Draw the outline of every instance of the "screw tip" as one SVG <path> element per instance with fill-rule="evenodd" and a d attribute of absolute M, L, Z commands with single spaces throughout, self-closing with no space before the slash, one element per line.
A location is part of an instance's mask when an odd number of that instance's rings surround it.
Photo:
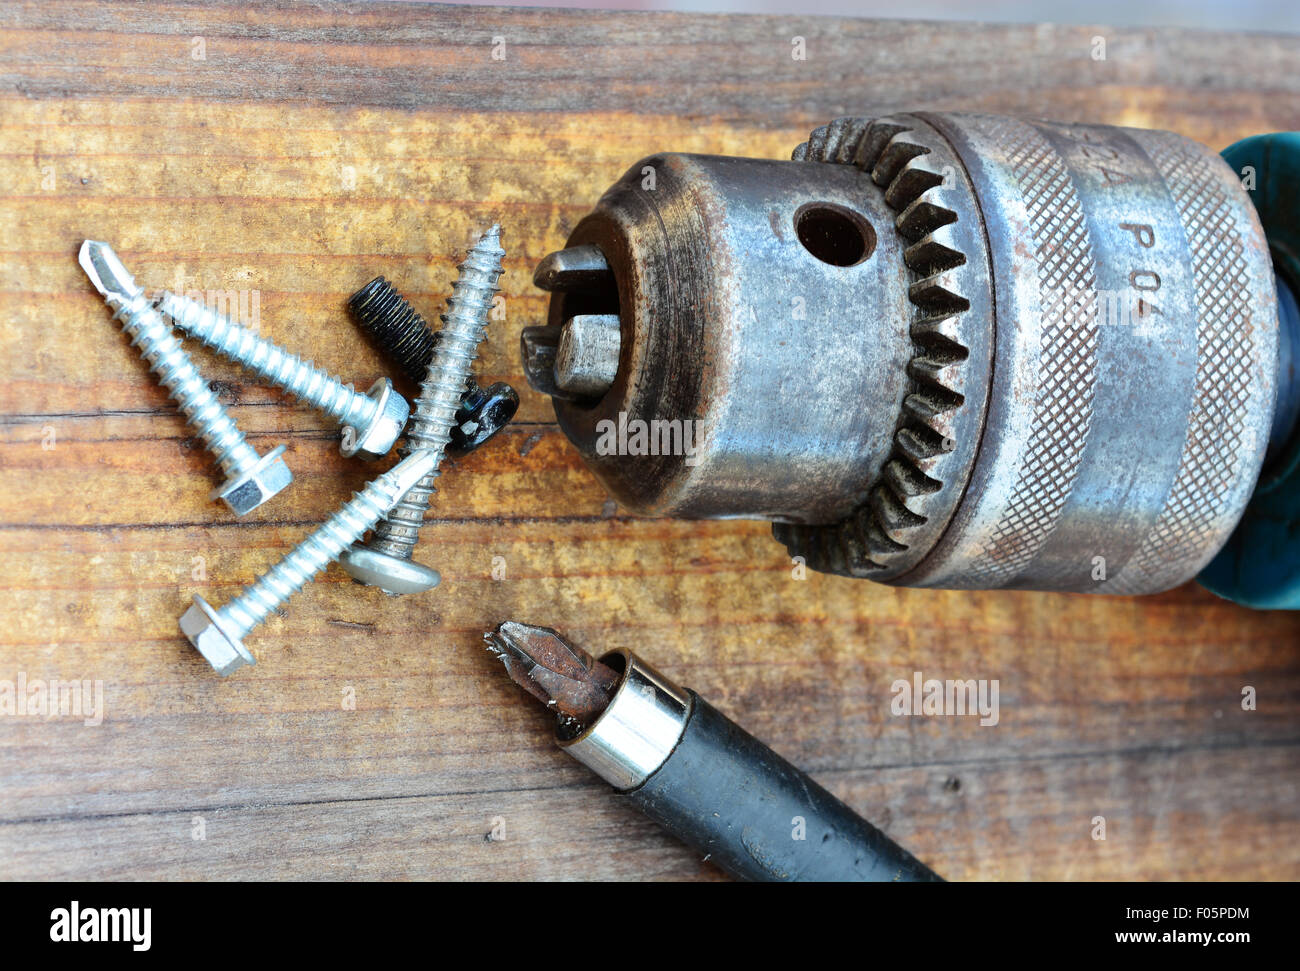
<path fill-rule="evenodd" d="M 395 493 L 389 510 L 400 501 L 404 495 L 429 473 L 434 471 L 440 463 L 441 453 L 428 449 L 419 449 L 412 452 L 386 473 L 392 482 Z"/>
<path fill-rule="evenodd" d="M 107 243 L 93 240 L 85 240 L 80 249 L 78 259 L 81 266 L 99 293 L 107 299 L 128 299 L 140 291 L 132 276 L 122 263 L 117 255 Z"/>
<path fill-rule="evenodd" d="M 489 229 L 482 234 L 472 249 L 473 252 L 482 253 L 488 253 L 496 256 L 505 255 L 500 243 L 501 228 L 499 223 L 494 223 Z"/>

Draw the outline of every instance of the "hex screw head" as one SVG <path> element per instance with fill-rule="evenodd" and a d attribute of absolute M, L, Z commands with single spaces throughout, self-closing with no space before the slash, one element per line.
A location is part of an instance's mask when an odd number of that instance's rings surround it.
<path fill-rule="evenodd" d="M 222 500 L 236 515 L 244 516 L 280 492 L 292 482 L 292 474 L 282 458 L 286 446 L 280 445 L 262 457 L 253 468 L 236 477 L 230 479 L 212 492 L 212 498 Z"/>
<path fill-rule="evenodd" d="M 180 618 L 180 628 L 190 642 L 221 676 L 226 677 L 242 666 L 256 664 L 255 658 L 244 646 L 239 636 L 230 629 L 225 619 L 202 596 L 194 595 L 193 604 Z"/>
<path fill-rule="evenodd" d="M 346 457 L 356 456 L 368 460 L 373 460 L 388 454 L 405 429 L 410 411 L 407 401 L 395 391 L 389 378 L 384 377 L 377 380 L 367 392 L 367 397 L 375 403 L 367 423 L 358 427 L 349 425 L 344 427 L 341 452 Z"/>

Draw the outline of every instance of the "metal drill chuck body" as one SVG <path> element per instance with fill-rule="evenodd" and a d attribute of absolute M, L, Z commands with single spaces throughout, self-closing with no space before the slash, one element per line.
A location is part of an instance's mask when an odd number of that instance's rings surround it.
<path fill-rule="evenodd" d="M 1238 175 L 1209 149 L 1173 133 L 943 113 L 912 113 L 876 119 L 842 119 L 816 131 L 788 162 L 662 154 L 636 163 L 538 271 L 538 283 L 553 291 L 549 326 L 524 333 L 525 367 L 534 386 L 552 392 L 560 425 L 616 499 L 635 510 L 667 515 L 770 519 L 778 539 L 815 569 L 909 586 L 1036 589 L 1133 594 L 1162 591 L 1194 577 L 1227 541 L 1253 492 L 1273 429 L 1279 358 L 1277 293 L 1267 239 Z M 584 360 L 581 385 L 537 378 L 592 315 L 618 316 L 617 363 Z M 690 423 L 689 449 L 671 440 L 672 423 Z M 604 277 L 590 273 L 593 246 L 609 269 Z"/>

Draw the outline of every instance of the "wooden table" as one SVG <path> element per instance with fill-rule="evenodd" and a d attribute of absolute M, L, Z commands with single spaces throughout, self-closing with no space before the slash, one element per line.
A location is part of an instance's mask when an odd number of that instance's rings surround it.
<path fill-rule="evenodd" d="M 636 647 L 815 776 L 946 876 L 957 879 L 1300 878 L 1300 615 L 1240 610 L 1193 586 L 1147 599 L 905 590 L 813 574 L 801 582 L 763 523 L 655 521 L 626 516 L 609 503 L 519 372 L 517 331 L 545 314 L 530 271 L 628 165 L 658 149 L 784 157 L 809 129 L 838 115 L 914 107 L 981 109 L 1171 129 L 1220 147 L 1255 131 L 1300 128 L 1300 38 L 1188 32 L 396 5 L 50 4 L 33 0 L 0 6 L 3 256 L 0 410 L 0 683 L 80 679 L 102 682 L 103 718 L 0 714 L 0 874 L 24 878 L 719 878 L 719 872 L 629 810 L 549 743 L 546 720 L 482 649 L 481 632 L 507 617 L 560 627 L 590 647 Z M 419 553 L 445 577 L 434 593 L 392 600 L 332 569 L 248 640 L 260 663 L 222 681 L 177 633 L 176 619 L 195 591 L 220 604 L 298 541 L 374 472 L 338 455 L 335 429 L 203 351 L 194 355 L 259 451 L 285 441 L 296 481 L 289 491 L 240 522 L 208 499 L 214 467 L 111 320 L 74 261 L 82 238 L 110 240 L 146 286 L 255 293 L 263 333 L 362 383 L 384 370 L 342 311 L 346 296 L 377 273 L 391 278 L 429 317 L 438 314 L 468 240 L 495 218 L 505 225 L 507 321 L 493 325 L 480 373 L 523 389 L 519 421 L 487 449 L 447 468 Z M 891 717 L 890 683 L 920 670 L 926 677 L 999 679 L 1001 719 Z M 1242 710 L 1243 687 L 1257 690 L 1257 710 Z"/>

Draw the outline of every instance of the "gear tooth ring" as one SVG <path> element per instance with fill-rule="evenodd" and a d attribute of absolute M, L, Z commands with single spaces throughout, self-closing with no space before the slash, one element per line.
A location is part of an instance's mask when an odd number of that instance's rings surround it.
<path fill-rule="evenodd" d="M 917 116 L 899 115 L 875 119 L 839 119 L 817 130 L 792 154 L 794 159 L 852 164 L 871 176 L 896 214 L 895 229 L 908 245 L 903 257 L 913 279 L 908 294 L 915 311 L 910 329 L 915 351 L 908 368 L 912 387 L 900 413 L 892 454 L 865 491 L 865 501 L 844 521 L 828 525 L 785 524 L 778 537 L 793 555 L 803 556 L 818 571 L 883 580 L 898 576 L 916 564 L 935 543 L 954 512 L 973 461 L 985 401 L 992 346 L 987 264 L 974 192 L 954 151 L 939 133 Z"/>

